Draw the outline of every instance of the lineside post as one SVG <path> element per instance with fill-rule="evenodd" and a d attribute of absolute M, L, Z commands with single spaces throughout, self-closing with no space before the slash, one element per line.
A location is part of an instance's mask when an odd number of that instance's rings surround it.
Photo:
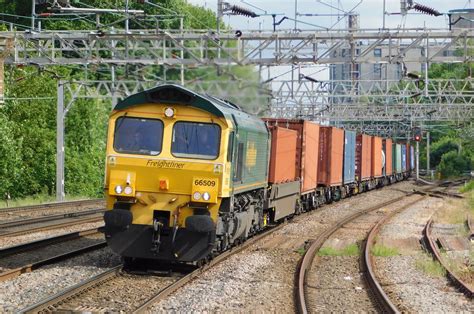
<path fill-rule="evenodd" d="M 429 130 L 426 134 L 427 142 L 427 156 L 426 154 L 427 162 L 427 175 L 428 173 L 431 177 L 430 166 L 430 133 Z"/>
<path fill-rule="evenodd" d="M 417 140 L 416 145 L 416 180 L 419 180 L 419 143 Z"/>
<path fill-rule="evenodd" d="M 56 128 L 57 136 L 57 143 L 56 166 L 56 201 L 63 201 L 65 196 L 64 189 L 64 87 L 65 81 L 59 79 L 57 90 L 57 130 Z"/>

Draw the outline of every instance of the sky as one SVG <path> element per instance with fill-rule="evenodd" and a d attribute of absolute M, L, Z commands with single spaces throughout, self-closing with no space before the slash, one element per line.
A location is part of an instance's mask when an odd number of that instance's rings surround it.
<path fill-rule="evenodd" d="M 298 23 L 296 28 L 303 30 L 322 30 L 332 27 L 336 29 L 342 29 L 347 27 L 347 19 L 340 17 L 352 10 L 360 15 L 360 29 L 379 29 L 383 27 L 383 0 L 246 0 L 223 0 L 231 5 L 235 5 L 251 9 L 258 14 L 268 14 L 268 16 L 262 16 L 255 18 L 249 18 L 241 16 L 227 15 L 223 17 L 224 22 L 235 30 L 272 30 L 273 26 L 271 14 L 278 14 L 277 21 L 284 16 L 295 19 L 295 3 L 298 14 L 320 14 L 312 17 L 298 16 L 297 20 L 311 24 Z M 427 28 L 448 29 L 448 16 L 444 14 L 438 17 L 434 17 L 422 14 L 416 14 L 412 9 L 409 14 L 403 17 L 399 14 L 390 14 L 385 16 L 385 28 L 392 28 L 404 27 L 409 28 Z M 431 7 L 442 13 L 446 13 L 451 10 L 467 8 L 474 9 L 474 0 L 415 0 L 414 2 Z M 329 72 L 326 66 L 312 66 L 304 70 L 305 74 L 309 74 L 314 78 L 321 80 L 328 80 Z M 290 79 L 290 74 L 283 74 L 292 69 L 287 66 L 276 66 L 265 72 L 262 79 L 273 77 L 280 77 L 284 79 Z M 217 11 L 217 0 L 189 0 L 187 2 Z M 400 13 L 400 0 L 385 0 L 386 7 L 385 11 L 389 13 Z M 289 30 L 295 28 L 295 21 L 285 20 L 281 25 L 277 26 L 277 30 Z"/>
<path fill-rule="evenodd" d="M 354 11 L 360 14 L 360 28 L 382 28 L 383 22 L 383 0 L 277 0 L 223 0 L 228 3 L 251 9 L 258 14 L 274 14 L 283 14 L 276 19 L 286 16 L 295 18 L 295 1 L 297 5 L 297 12 L 301 14 L 333 14 L 334 16 L 325 17 L 321 16 L 307 17 L 298 17 L 299 20 L 323 27 L 329 27 L 335 24 L 339 18 L 335 15 L 350 11 L 357 5 Z M 400 26 L 411 27 L 447 28 L 448 22 L 447 16 L 433 17 L 418 14 L 409 15 L 404 19 L 399 15 L 386 16 L 386 27 L 395 28 Z M 272 16 L 253 18 L 226 15 L 223 20 L 234 29 L 263 29 L 268 30 L 272 29 Z M 453 9 L 474 8 L 474 0 L 418 0 L 414 2 L 432 7 L 444 14 Z M 188 2 L 217 11 L 217 0 L 188 0 Z M 386 11 L 391 13 L 400 12 L 400 0 L 386 0 Z M 294 22 L 286 20 L 279 27 L 283 29 L 289 29 L 294 27 Z M 297 27 L 301 29 L 322 29 L 315 26 L 299 23 Z M 346 24 L 346 18 L 339 22 L 334 28 L 340 27 L 344 28 Z"/>

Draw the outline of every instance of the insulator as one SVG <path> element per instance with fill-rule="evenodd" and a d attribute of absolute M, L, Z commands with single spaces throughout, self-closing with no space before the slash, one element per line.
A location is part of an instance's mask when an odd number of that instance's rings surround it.
<path fill-rule="evenodd" d="M 441 13 L 433 8 L 423 5 L 417 3 L 416 2 L 412 8 L 421 13 L 428 14 L 426 15 L 438 16 L 442 15 Z"/>
<path fill-rule="evenodd" d="M 258 16 L 256 13 L 245 8 L 234 5 L 233 4 L 230 8 L 231 12 L 236 15 L 241 15 L 254 18 Z"/>

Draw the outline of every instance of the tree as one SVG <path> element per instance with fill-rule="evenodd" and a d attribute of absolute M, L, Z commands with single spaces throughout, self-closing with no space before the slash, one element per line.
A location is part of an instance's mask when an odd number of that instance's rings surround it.
<path fill-rule="evenodd" d="M 471 159 L 469 155 L 465 153 L 460 154 L 455 151 L 451 151 L 442 155 L 441 161 L 438 167 L 438 170 L 442 178 L 456 177 L 459 176 L 465 172 L 472 170 L 472 163 Z"/>
<path fill-rule="evenodd" d="M 4 114 L 2 109 L 0 112 L 0 178 L 3 178 L 0 181 L 0 198 L 4 198 L 7 194 L 12 194 L 14 182 L 18 180 L 19 171 L 18 166 L 20 164 L 19 153 L 19 148 L 22 142 L 15 139 L 12 129 L 12 124 Z"/>

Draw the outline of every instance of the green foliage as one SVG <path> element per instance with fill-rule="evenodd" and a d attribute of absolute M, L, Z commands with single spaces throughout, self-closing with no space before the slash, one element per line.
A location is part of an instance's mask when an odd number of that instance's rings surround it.
<path fill-rule="evenodd" d="M 444 154 L 438 167 L 438 170 L 442 178 L 456 177 L 461 175 L 464 171 L 470 171 L 472 168 L 472 162 L 470 157 L 465 153 L 460 154 L 455 151 L 451 151 Z"/>
<path fill-rule="evenodd" d="M 47 72 L 39 72 L 35 67 L 18 68 L 8 67 L 6 72 L 7 96 L 16 100 L 7 100 L 3 110 L 4 114 L 0 118 L 0 140 L 5 146 L 0 146 L 0 153 L 5 157 L 0 163 L 8 168 L 8 174 L 3 174 L 0 168 L 0 174 L 2 178 L 9 178 L 0 183 L 0 197 L 8 189 L 12 198 L 20 198 L 32 195 L 51 195 L 55 193 L 56 153 L 56 107 L 57 79 Z M 65 137 L 65 159 L 66 193 L 70 195 L 79 195 L 93 197 L 102 196 L 106 123 L 110 105 L 96 100 L 82 99 L 74 102 L 66 117 Z M 57 67 L 50 70 L 63 76 L 71 77 L 71 72 L 64 68 Z"/>
<path fill-rule="evenodd" d="M 450 137 L 443 137 L 443 138 L 433 144 L 431 148 L 430 155 L 430 159 L 432 164 L 434 165 L 438 165 L 441 161 L 442 158 L 444 154 L 454 151 L 456 152 L 459 148 L 459 146 L 456 142 L 456 140 Z"/>
<path fill-rule="evenodd" d="M 318 255 L 319 256 L 357 256 L 359 253 L 359 248 L 357 244 L 353 243 L 340 250 L 330 247 L 323 247 L 319 250 Z"/>
<path fill-rule="evenodd" d="M 76 101 L 67 116 L 65 134 L 66 134 L 65 147 L 65 188 L 68 194 L 89 196 L 93 197 L 102 195 L 104 166 L 104 160 L 106 141 L 107 120 L 110 109 L 110 103 L 80 99 Z"/>
<path fill-rule="evenodd" d="M 142 4 L 136 1 L 129 1 L 129 9 L 144 10 L 147 15 L 168 15 L 168 17 L 162 17 L 157 20 L 151 19 L 131 19 L 128 27 L 141 29 L 148 28 L 153 29 L 157 27 L 164 29 L 178 29 L 180 26 L 180 20 L 178 15 L 184 15 L 184 28 L 191 29 L 216 29 L 216 17 L 212 10 L 190 4 L 185 0 L 162 0 L 160 1 L 150 1 L 156 5 L 146 4 Z M 10 16 L 5 16 L 1 19 L 13 23 L 17 27 L 27 27 L 32 24 L 30 19 L 32 7 L 32 0 L 20 0 L 18 1 L 4 1 L 0 2 L 0 12 L 16 15 L 16 17 Z M 96 29 L 96 21 L 94 15 L 78 18 L 74 16 L 69 16 L 63 19 L 44 19 L 41 21 L 43 29 L 55 29 L 59 30 L 72 29 Z M 71 1 L 73 6 L 83 8 L 92 7 L 106 9 L 125 9 L 126 0 L 82 0 L 80 1 Z M 123 28 L 124 23 L 115 23 L 118 19 L 118 14 L 100 14 L 100 24 L 99 28 L 103 30 L 110 30 L 112 27 L 117 28 Z M 36 13 L 49 12 L 48 8 L 50 4 L 46 5 L 36 5 Z"/>
<path fill-rule="evenodd" d="M 395 248 L 387 247 L 380 244 L 376 244 L 372 247 L 371 252 L 372 256 L 385 257 L 400 255 L 397 249 Z"/>
<path fill-rule="evenodd" d="M 4 198 L 9 193 L 11 193 L 15 181 L 18 180 L 19 170 L 16 166 L 19 161 L 18 154 L 21 143 L 20 141 L 16 140 L 12 130 L 13 125 L 7 118 L 1 109 L 0 114 L 0 179 L 0 198 Z"/>
<path fill-rule="evenodd" d="M 56 151 L 55 142 L 55 109 L 56 103 L 55 99 L 32 100 L 24 99 L 31 97 L 50 97 L 56 93 L 55 83 L 48 75 L 40 74 L 34 69 L 28 68 L 15 69 L 11 68 L 6 72 L 7 90 L 7 95 L 18 99 L 6 101 L 4 111 L 11 125 L 10 129 L 18 145 L 17 155 L 18 163 L 15 168 L 20 174 L 11 180 L 12 189 L 11 193 L 13 197 L 37 194 L 46 189 L 50 194 L 54 189 L 55 165 L 55 155 Z"/>

